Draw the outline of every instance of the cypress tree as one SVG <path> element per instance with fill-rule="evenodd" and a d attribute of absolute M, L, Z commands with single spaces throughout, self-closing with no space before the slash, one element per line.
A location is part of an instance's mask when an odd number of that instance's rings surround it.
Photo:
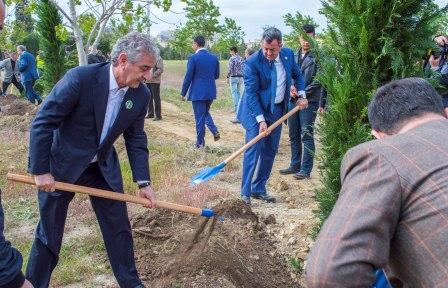
<path fill-rule="evenodd" d="M 370 139 L 370 130 L 367 117 L 367 106 L 374 90 L 383 84 L 392 80 L 411 76 L 422 75 L 422 68 L 418 62 L 432 44 L 432 38 L 438 29 L 438 24 L 446 11 L 446 7 L 441 9 L 431 0 L 322 0 L 323 7 L 321 11 L 328 19 L 328 30 L 325 37 L 326 54 L 331 55 L 331 59 L 321 59 L 322 73 L 317 77 L 328 91 L 330 104 L 327 112 L 323 116 L 318 129 L 322 146 L 320 156 L 320 171 L 322 178 L 322 186 L 314 193 L 319 209 L 315 212 L 319 222 L 312 234 L 317 235 L 322 224 L 329 215 L 338 197 L 341 186 L 340 177 L 340 167 L 342 159 L 348 149 Z"/>
<path fill-rule="evenodd" d="M 44 66 L 41 76 L 40 83 L 44 88 L 44 92 L 48 93 L 64 74 L 66 70 L 65 67 L 65 47 L 63 41 L 57 37 L 57 31 L 58 27 L 62 27 L 62 18 L 57 9 L 49 0 L 40 0 L 37 6 L 36 13 L 38 17 L 36 28 L 40 36 L 40 56 L 43 60 Z"/>

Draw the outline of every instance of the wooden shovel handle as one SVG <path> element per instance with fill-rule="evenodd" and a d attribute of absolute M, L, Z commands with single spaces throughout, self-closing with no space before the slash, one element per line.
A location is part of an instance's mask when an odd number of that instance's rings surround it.
<path fill-rule="evenodd" d="M 55 186 L 58 191 L 59 190 L 77 193 L 86 194 L 92 196 L 100 197 L 120 201 L 127 202 L 144 205 L 148 205 L 150 202 L 148 199 L 131 195 L 120 193 L 99 189 L 77 185 L 55 181 Z M 163 201 L 156 201 L 155 206 L 161 208 L 183 212 L 192 214 L 201 215 L 202 209 L 200 208 L 182 205 Z M 28 184 L 35 185 L 35 181 L 33 176 L 27 175 L 23 175 L 8 173 L 7 175 L 7 179 L 13 181 Z"/>
<path fill-rule="evenodd" d="M 267 134 L 271 132 L 280 125 L 286 120 L 298 111 L 300 110 L 300 106 L 296 106 L 291 110 L 267 128 L 267 131 L 261 133 L 254 138 L 243 146 L 238 150 L 236 151 L 226 159 L 224 161 L 226 164 L 234 159 L 245 151 L 256 143 L 261 139 L 267 136 Z"/>

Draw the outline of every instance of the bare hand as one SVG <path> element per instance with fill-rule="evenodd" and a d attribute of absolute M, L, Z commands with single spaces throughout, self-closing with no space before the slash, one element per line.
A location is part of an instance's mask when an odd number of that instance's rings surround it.
<path fill-rule="evenodd" d="M 150 203 L 147 205 L 143 205 L 147 208 L 154 208 L 156 203 L 155 193 L 151 187 L 152 186 L 148 186 L 141 188 L 139 191 L 139 196 L 150 200 Z"/>
<path fill-rule="evenodd" d="M 46 192 L 54 192 L 55 190 L 55 181 L 53 176 L 49 173 L 45 174 L 39 175 L 35 175 L 34 177 L 36 186 L 39 190 L 42 190 Z"/>
<path fill-rule="evenodd" d="M 447 37 L 446 37 L 442 35 L 435 37 L 434 40 L 439 46 L 443 46 L 447 44 L 448 44 L 448 41 Z"/>
<path fill-rule="evenodd" d="M 319 113 L 324 113 L 326 111 L 325 107 L 319 107 L 317 111 Z"/>
<path fill-rule="evenodd" d="M 291 85 L 290 90 L 290 96 L 295 99 L 296 98 L 298 97 L 298 93 L 296 87 L 293 85 Z"/>
<path fill-rule="evenodd" d="M 437 70 L 439 67 L 439 65 L 441 57 L 435 58 L 434 55 L 431 55 L 429 59 L 429 64 L 430 62 L 431 67 L 433 70 Z"/>
<path fill-rule="evenodd" d="M 296 102 L 296 105 L 300 107 L 300 110 L 306 109 L 308 106 L 308 100 L 305 98 L 298 98 Z"/>
<path fill-rule="evenodd" d="M 448 108 L 444 108 L 445 117 L 448 118 Z"/>
<path fill-rule="evenodd" d="M 269 134 L 269 131 L 267 129 L 268 127 L 266 122 L 264 121 L 263 121 L 259 123 L 259 133 L 262 134 L 260 133 L 265 133 L 266 131 L 266 136 L 270 135 Z"/>
<path fill-rule="evenodd" d="M 29 281 L 25 279 L 25 281 L 21 287 L 22 288 L 34 288 L 34 287 Z"/>

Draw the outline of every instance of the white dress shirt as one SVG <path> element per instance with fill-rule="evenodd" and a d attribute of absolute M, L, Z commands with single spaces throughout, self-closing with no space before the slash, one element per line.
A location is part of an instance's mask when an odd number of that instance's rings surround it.
<path fill-rule="evenodd" d="M 112 65 L 110 65 L 110 74 L 109 89 L 109 93 L 105 115 L 102 131 L 100 139 L 100 145 L 107 135 L 110 129 L 113 125 L 119 112 L 123 99 L 129 87 L 119 88 L 116 80 L 112 70 Z M 92 161 L 92 163 L 97 161 L 97 156 L 96 154 Z"/>
<path fill-rule="evenodd" d="M 198 48 L 195 52 L 195 54 L 202 50 L 208 50 L 204 47 L 200 47 L 202 48 Z"/>
<path fill-rule="evenodd" d="M 277 83 L 276 89 L 275 104 L 279 104 L 284 100 L 286 89 L 286 72 L 283 64 L 280 58 L 280 54 L 278 54 L 277 58 L 273 61 L 275 66 L 277 77 L 276 81 Z M 258 123 L 265 121 L 263 114 L 256 116 L 256 119 Z"/>

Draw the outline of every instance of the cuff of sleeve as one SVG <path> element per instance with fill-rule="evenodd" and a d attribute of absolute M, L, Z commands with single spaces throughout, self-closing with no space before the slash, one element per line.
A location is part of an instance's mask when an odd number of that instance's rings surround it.
<path fill-rule="evenodd" d="M 304 97 L 302 98 L 306 98 L 306 92 L 304 90 L 300 90 L 299 92 L 298 90 L 298 95 Z"/>
<path fill-rule="evenodd" d="M 263 115 L 262 114 L 257 116 L 256 115 L 256 119 L 258 123 L 266 121 L 265 120 L 265 119 Z"/>
<path fill-rule="evenodd" d="M 15 288 L 20 287 L 24 284 L 25 280 L 25 278 L 22 272 L 20 270 L 17 275 L 10 282 L 6 284 L 1 286 L 1 287 L 6 288 Z"/>

